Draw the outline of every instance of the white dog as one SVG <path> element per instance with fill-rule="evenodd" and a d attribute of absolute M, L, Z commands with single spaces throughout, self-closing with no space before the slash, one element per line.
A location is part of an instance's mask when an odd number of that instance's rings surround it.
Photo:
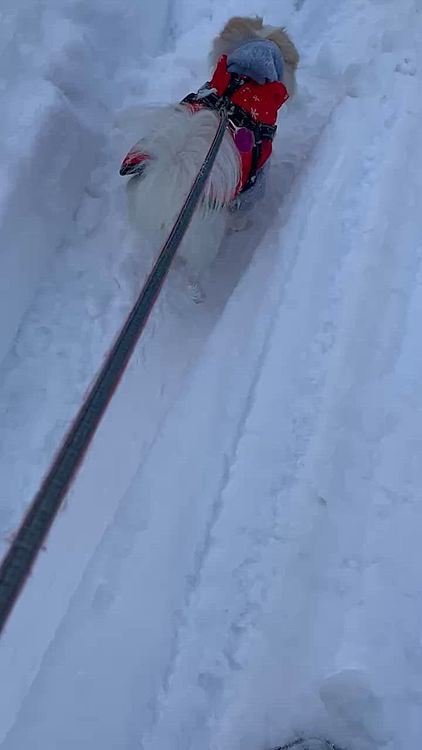
<path fill-rule="evenodd" d="M 183 265 L 194 298 L 198 301 L 202 298 L 199 278 L 217 254 L 230 218 L 233 206 L 241 204 L 243 193 L 251 189 L 270 155 L 278 109 L 295 90 L 295 73 L 299 60 L 297 51 L 283 28 L 264 26 L 262 18 L 235 18 L 229 20 L 221 33 L 214 41 L 210 58 L 215 70 L 211 81 L 181 104 L 151 112 L 142 137 L 123 162 L 121 174 L 136 175 L 129 183 L 129 202 L 131 216 L 143 234 L 160 245 L 168 234 L 203 162 L 217 129 L 219 121 L 218 108 L 224 96 L 234 111 L 199 205 L 178 253 L 179 264 Z"/>

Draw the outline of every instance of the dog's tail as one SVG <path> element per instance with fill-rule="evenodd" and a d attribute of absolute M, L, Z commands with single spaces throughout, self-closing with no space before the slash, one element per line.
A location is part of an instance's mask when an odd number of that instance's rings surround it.
<path fill-rule="evenodd" d="M 153 120 L 150 134 L 143 139 L 142 146 L 151 158 L 141 178 L 133 181 L 131 188 L 131 203 L 132 217 L 140 226 L 144 234 L 156 237 L 158 232 L 168 231 L 188 194 L 191 187 L 200 169 L 218 127 L 218 115 L 206 109 L 193 113 L 188 107 L 182 106 L 161 109 Z M 227 132 L 224 138 L 204 191 L 198 211 L 202 215 L 227 205 L 234 196 L 240 177 L 240 166 L 239 155 L 231 137 Z"/>

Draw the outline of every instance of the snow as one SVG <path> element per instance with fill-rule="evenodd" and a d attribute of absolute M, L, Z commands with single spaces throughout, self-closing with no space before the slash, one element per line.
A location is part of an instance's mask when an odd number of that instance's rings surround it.
<path fill-rule="evenodd" d="M 422 519 L 420 318 L 422 313 L 421 240 L 422 152 L 420 95 L 422 20 L 418 0 L 384 0 L 308 0 L 282 3 L 271 0 L 158 2 L 148 15 L 131 2 L 69 2 L 5 7 L 2 43 L 7 60 L 2 95 L 8 106 L 2 122 L 1 249 L 0 412 L 1 473 L 0 522 L 4 550 L 83 395 L 142 283 L 155 251 L 127 230 L 124 185 L 116 173 L 137 122 L 124 114 L 127 108 L 175 100 L 207 79 L 206 51 L 213 36 L 230 15 L 263 12 L 268 23 L 285 22 L 302 55 L 297 98 L 281 116 L 265 210 L 248 233 L 230 235 L 206 282 L 207 300 L 201 307 L 189 303 L 172 275 L 0 643 L 0 670 L 5 686 L 0 703 L 0 750 L 208 748 L 262 750 L 301 734 L 324 735 L 349 750 L 405 750 L 422 745 L 422 598 L 419 541 Z"/>

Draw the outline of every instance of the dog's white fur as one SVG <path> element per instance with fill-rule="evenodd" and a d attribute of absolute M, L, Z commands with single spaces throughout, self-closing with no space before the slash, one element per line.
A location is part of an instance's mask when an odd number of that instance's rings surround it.
<path fill-rule="evenodd" d="M 160 110 L 158 124 L 155 117 L 151 132 L 142 139 L 142 147 L 153 157 L 145 174 L 140 180 L 134 179 L 129 184 L 129 204 L 132 221 L 136 222 L 142 232 L 153 240 L 161 242 L 166 237 L 180 210 L 196 177 L 218 128 L 218 115 L 210 110 L 203 110 L 193 114 L 185 105 Z M 217 252 L 225 231 L 227 213 L 222 209 L 231 201 L 240 177 L 240 166 L 238 153 L 231 136 L 227 133 L 224 137 L 215 163 L 205 187 L 202 199 L 180 248 L 178 254 L 186 263 L 192 278 L 198 278 L 205 266 L 211 263 Z"/>
<path fill-rule="evenodd" d="M 142 233 L 158 244 L 167 236 L 200 168 L 218 127 L 218 115 L 208 110 L 192 113 L 188 107 L 177 105 L 150 113 L 150 119 L 142 138 L 142 149 L 153 157 L 142 179 L 135 178 L 129 182 L 129 202 L 131 217 Z M 179 250 L 178 255 L 187 269 L 188 277 L 195 283 L 217 254 L 227 225 L 228 215 L 226 208 L 234 195 L 240 176 L 240 162 L 237 150 L 230 135 L 226 134 L 206 186 L 202 200 Z M 250 38 L 269 38 L 279 45 L 284 57 L 286 77 L 285 84 L 290 94 L 294 91 L 294 75 L 299 56 L 284 29 L 264 26 L 261 18 L 232 18 L 214 42 L 210 60 L 214 64 L 221 54 L 228 53 L 242 42 Z"/>

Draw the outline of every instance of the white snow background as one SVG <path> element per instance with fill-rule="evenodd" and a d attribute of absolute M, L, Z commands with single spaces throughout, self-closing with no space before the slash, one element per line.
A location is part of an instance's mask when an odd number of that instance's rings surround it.
<path fill-rule="evenodd" d="M 262 13 L 269 23 L 286 24 L 301 53 L 297 98 L 281 112 L 267 200 L 248 233 L 229 236 L 206 281 L 207 301 L 193 306 L 172 274 L 0 643 L 0 750 L 265 750 L 303 732 L 324 735 L 349 750 L 416 750 L 422 746 L 422 370 L 422 8 L 420 0 L 164 0 L 147 5 L 140 0 L 2 0 L 0 16 L 0 542 L 2 555 L 104 356 L 137 295 L 156 251 L 129 231 L 120 160 L 136 136 L 137 124 L 124 117 L 129 108 L 176 101 L 208 79 L 207 53 L 212 39 L 230 15 Z"/>

